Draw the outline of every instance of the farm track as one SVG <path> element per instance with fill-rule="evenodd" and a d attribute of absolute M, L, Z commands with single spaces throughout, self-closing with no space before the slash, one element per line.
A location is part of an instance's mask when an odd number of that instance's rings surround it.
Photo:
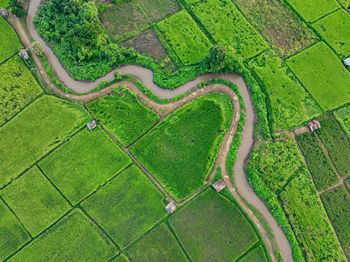
<path fill-rule="evenodd" d="M 267 234 L 261 223 L 242 199 L 241 196 L 258 211 L 262 215 L 269 225 L 274 235 L 276 242 L 284 260 L 288 262 L 293 260 L 291 249 L 290 245 L 283 231 L 263 202 L 256 194 L 250 185 L 244 170 L 246 161 L 249 157 L 254 142 L 253 138 L 253 134 L 255 115 L 254 110 L 248 89 L 242 77 L 236 74 L 205 74 L 197 77 L 196 79 L 176 88 L 175 90 L 162 89 L 153 82 L 153 71 L 136 65 L 128 65 L 117 68 L 112 71 L 105 76 L 98 79 L 94 82 L 76 81 L 65 70 L 49 46 L 38 34 L 33 24 L 33 18 L 40 4 L 40 0 L 31 0 L 30 2 L 26 24 L 30 34 L 34 40 L 42 44 L 45 53 L 59 80 L 63 82 L 67 87 L 76 92 L 83 93 L 88 92 L 96 87 L 102 80 L 111 81 L 114 77 L 114 72 L 118 70 L 122 74 L 126 74 L 131 75 L 137 78 L 156 95 L 161 98 L 171 98 L 195 89 L 197 85 L 204 81 L 217 78 L 223 79 L 237 84 L 246 108 L 245 112 L 246 118 L 241 140 L 241 144 L 237 152 L 237 157 L 234 169 L 234 180 L 236 188 L 232 185 L 231 180 L 227 174 L 225 162 L 236 131 L 240 116 L 240 105 L 236 94 L 227 86 L 220 84 L 215 84 L 205 87 L 194 92 L 188 96 L 178 101 L 164 105 L 159 104 L 153 101 L 146 96 L 136 87 L 134 83 L 126 81 L 117 83 L 115 86 L 125 85 L 131 90 L 136 92 L 142 103 L 149 107 L 161 115 L 162 118 L 196 98 L 207 93 L 216 92 L 224 92 L 230 96 L 235 110 L 231 125 L 224 138 L 219 150 L 216 162 L 216 166 L 221 168 L 224 180 L 230 191 L 252 220 L 256 225 L 267 246 L 269 252 L 273 260 L 276 261 L 272 246 Z M 99 91 L 82 95 L 74 95 L 68 94 L 60 90 L 51 82 L 42 65 L 39 59 L 32 50 L 31 43 L 19 19 L 12 16 L 9 19 L 16 30 L 24 46 L 32 52 L 33 58 L 41 73 L 45 82 L 59 94 L 63 97 L 81 101 L 85 103 L 111 93 L 113 88 L 109 87 Z M 209 184 L 212 180 L 213 171 L 207 180 Z"/>

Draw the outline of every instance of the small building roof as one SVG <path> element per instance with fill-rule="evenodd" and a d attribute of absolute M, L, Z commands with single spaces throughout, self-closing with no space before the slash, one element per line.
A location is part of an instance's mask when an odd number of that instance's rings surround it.
<path fill-rule="evenodd" d="M 212 183 L 212 186 L 217 192 L 219 192 L 225 188 L 226 186 L 225 182 L 221 179 L 217 180 L 213 185 Z"/>
<path fill-rule="evenodd" d="M 320 128 L 321 128 L 321 126 L 319 122 L 320 121 L 314 120 L 313 120 L 307 124 L 310 129 L 312 132 Z"/>
<path fill-rule="evenodd" d="M 97 126 L 97 121 L 95 120 L 92 121 L 87 124 L 88 129 L 91 130 L 95 129 Z"/>
<path fill-rule="evenodd" d="M 168 214 L 172 213 L 176 210 L 176 206 L 174 202 L 170 202 L 165 206 L 165 210 L 169 213 Z"/>
<path fill-rule="evenodd" d="M 344 58 L 343 62 L 346 67 L 350 67 L 350 57 L 349 57 L 345 59 Z"/>
<path fill-rule="evenodd" d="M 28 60 L 29 58 L 27 51 L 25 49 L 21 49 L 18 54 L 19 56 L 25 60 Z"/>
<path fill-rule="evenodd" d="M 3 17 L 7 17 L 8 15 L 8 10 L 4 8 L 2 8 L 0 9 L 0 13 Z"/>

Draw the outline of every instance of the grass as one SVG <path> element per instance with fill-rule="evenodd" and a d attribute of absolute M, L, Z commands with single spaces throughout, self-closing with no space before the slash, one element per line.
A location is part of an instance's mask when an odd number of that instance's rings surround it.
<path fill-rule="evenodd" d="M 340 7 L 336 0 L 311 0 L 307 1 L 301 0 L 288 0 L 286 1 L 308 22 L 312 22 L 321 17 L 335 10 Z"/>
<path fill-rule="evenodd" d="M 180 10 L 180 7 L 176 0 L 139 0 L 139 3 L 142 8 L 146 14 L 149 18 L 151 20 L 154 22 L 162 19 Z"/>
<path fill-rule="evenodd" d="M 350 105 L 343 108 L 341 108 L 334 112 L 334 114 L 337 120 L 340 124 L 350 140 Z"/>
<path fill-rule="evenodd" d="M 257 238 L 254 231 L 238 208 L 231 202 L 218 194 L 213 189 L 208 189 L 168 219 L 180 241 L 189 255 L 191 260 L 196 261 L 232 261 L 236 259 L 257 241 Z"/>
<path fill-rule="evenodd" d="M 1 85 L 0 94 L 1 99 L 0 102 L 0 125 L 4 124 L 8 120 L 21 110 L 25 106 L 32 101 L 42 93 L 42 90 L 31 73 L 26 66 L 18 56 L 8 61 L 0 66 L 0 87 Z"/>
<path fill-rule="evenodd" d="M 107 136 L 100 128 L 90 131 L 86 127 L 62 146 L 42 160 L 39 164 L 43 171 L 50 179 L 74 205 L 76 204 L 99 187 L 105 182 L 121 171 L 132 162 L 126 153 L 115 144 L 112 139 Z"/>
<path fill-rule="evenodd" d="M 340 242 L 342 245 L 344 252 L 348 259 L 350 259 L 350 197 L 348 193 L 345 188 L 341 186 L 325 193 L 321 195 L 322 200 L 329 217 Z"/>
<path fill-rule="evenodd" d="M 30 236 L 28 235 L 23 227 L 12 212 L 8 208 L 2 200 L 0 199 L 0 240 L 0 260 L 3 261 L 10 255 L 14 252 L 29 240 L 30 240 Z"/>
<path fill-rule="evenodd" d="M 348 55 L 350 55 L 350 17 L 348 13 L 342 9 L 336 12 L 329 15 L 325 17 L 313 24 L 313 26 L 322 37 L 337 53 L 339 55 L 345 58 Z"/>
<path fill-rule="evenodd" d="M 91 102 L 87 106 L 89 110 L 93 113 L 96 118 L 123 146 L 128 146 L 149 129 L 159 120 L 159 116 L 140 102 L 135 94 L 127 91 L 105 96 Z"/>
<path fill-rule="evenodd" d="M 116 255 L 119 251 L 112 244 L 110 240 L 79 210 L 75 209 L 48 230 L 41 235 L 19 252 L 12 258 L 12 261 L 45 261 L 49 260 L 60 261 L 106 261 Z"/>
<path fill-rule="evenodd" d="M 0 127 L 0 140 L 3 141 L 0 145 L 0 155 L 2 156 L 0 160 L 0 187 L 4 186 L 26 169 L 30 167 L 34 162 L 38 160 L 68 138 L 74 132 L 78 130 L 88 120 L 88 116 L 84 109 L 79 105 L 62 100 L 52 96 L 44 96 L 39 98 L 4 126 Z"/>
<path fill-rule="evenodd" d="M 327 188 L 339 182 L 338 178 L 333 167 L 331 163 L 324 152 L 315 134 L 310 132 L 296 136 L 296 139 L 303 153 L 310 172 L 312 176 L 317 189 L 322 190 Z"/>
<path fill-rule="evenodd" d="M 209 40 L 196 24 L 188 13 L 184 10 L 183 10 L 157 23 L 157 26 L 161 33 L 175 52 L 180 59 L 184 65 L 189 65 L 198 63 L 202 60 L 208 55 L 211 44 Z"/>
<path fill-rule="evenodd" d="M 250 252 L 241 259 L 237 261 L 241 262 L 261 262 L 268 261 L 265 254 L 264 249 L 261 247 L 263 246 L 258 246 L 258 247 L 254 249 L 254 250 Z"/>
<path fill-rule="evenodd" d="M 314 99 L 309 95 L 299 83 L 295 77 L 290 71 L 288 67 L 282 61 L 278 56 L 271 52 L 265 52 L 249 62 L 249 66 L 255 73 L 261 84 L 268 96 L 270 112 L 270 118 L 272 118 L 274 131 L 279 131 L 287 129 L 293 129 L 301 125 L 312 118 L 320 114 L 321 111 Z"/>
<path fill-rule="evenodd" d="M 328 153 L 340 175 L 344 177 L 350 175 L 350 145 L 349 141 L 336 122 L 336 121 L 331 118 L 327 118 L 320 121 L 321 127 L 317 132 L 326 148 Z"/>
<path fill-rule="evenodd" d="M 350 101 L 350 91 L 349 87 L 350 77 L 350 72 L 345 69 L 341 62 L 337 57 L 325 44 L 321 42 L 288 59 L 287 63 L 297 77 L 318 103 L 324 110 L 328 110 L 336 108 Z"/>
<path fill-rule="evenodd" d="M 163 202 L 163 195 L 159 192 L 145 175 L 135 166 L 131 166 L 119 175 L 109 184 L 82 203 L 82 207 L 100 224 L 122 249 L 126 247 L 142 235 L 161 219 L 166 215 Z"/>
<path fill-rule="evenodd" d="M 219 44 L 232 47 L 235 53 L 240 57 L 244 59 L 250 58 L 267 49 L 268 45 L 252 26 L 251 26 L 240 12 L 230 0 L 205 0 L 193 4 L 189 7 L 197 18 L 203 25 L 215 41 Z"/>
<path fill-rule="evenodd" d="M 15 32 L 12 28 L 2 16 L 0 16 L 0 32 L 2 36 L 2 39 L 0 47 L 0 64 L 5 60 L 14 55 L 22 48 L 22 45 L 19 40 Z M 6 1 L 4 2 L 0 2 L 0 4 L 4 5 Z"/>
<path fill-rule="evenodd" d="M 36 235 L 48 227 L 71 208 L 68 203 L 43 175 L 37 167 L 33 167 L 23 175 L 5 188 L 0 193 L 4 200 L 14 212 L 32 236 Z"/>
<path fill-rule="evenodd" d="M 277 0 L 264 0 L 260 1 L 250 0 L 233 0 L 238 6 L 248 20 L 262 35 L 266 37 L 268 41 L 278 52 L 283 57 L 291 55 L 305 48 L 315 41 L 316 37 L 313 32 L 309 29 L 303 21 L 293 13 L 293 11 L 288 8 L 279 1 Z"/>
<path fill-rule="evenodd" d="M 127 253 L 132 260 L 133 261 L 150 261 L 157 262 L 168 261 L 170 262 L 187 261 L 187 259 L 175 238 L 165 224 L 161 224 L 155 229 L 154 229 L 148 234 L 129 249 Z"/>
<path fill-rule="evenodd" d="M 228 96 L 222 93 L 215 93 L 203 96 L 188 104 L 170 115 L 165 119 L 149 133 L 134 144 L 131 148 L 131 152 L 163 186 L 176 199 L 181 200 L 191 195 L 205 184 L 205 181 L 214 164 L 219 146 L 232 117 L 233 112 L 230 100 Z"/>

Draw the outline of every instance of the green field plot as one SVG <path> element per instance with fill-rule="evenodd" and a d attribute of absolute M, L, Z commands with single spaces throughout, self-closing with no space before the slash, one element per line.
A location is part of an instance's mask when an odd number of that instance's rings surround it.
<path fill-rule="evenodd" d="M 126 247 L 152 227 L 156 223 L 166 215 L 163 202 L 163 196 L 143 173 L 135 166 L 131 166 L 119 175 L 109 184 L 82 203 L 82 207 L 99 223 L 116 242 L 122 248 Z"/>
<path fill-rule="evenodd" d="M 311 22 L 335 10 L 340 7 L 336 0 L 310 0 L 306 1 L 302 0 L 287 0 L 288 3 L 304 18 L 307 22 Z"/>
<path fill-rule="evenodd" d="M 139 4 L 146 14 L 152 21 L 156 21 L 166 17 L 180 10 L 180 7 L 176 0 L 139 0 Z"/>
<path fill-rule="evenodd" d="M 107 261 L 117 254 L 118 254 L 118 251 L 108 238 L 79 210 L 74 210 L 44 233 L 37 238 L 13 257 L 12 257 L 10 261 L 27 261 L 29 262 L 44 261 Z"/>
<path fill-rule="evenodd" d="M 304 172 L 290 182 L 280 196 L 283 203 L 283 207 L 288 217 L 299 243 L 305 254 L 307 261 L 344 261 L 344 257 L 339 243 L 328 219 L 313 183 L 310 174 Z"/>
<path fill-rule="evenodd" d="M 187 259 L 179 245 L 174 237 L 168 228 L 165 224 L 162 224 L 155 229 L 154 229 L 147 235 L 128 250 L 128 254 L 131 259 L 136 262 L 148 261 L 159 262 L 163 261 L 174 262 L 183 261 L 187 261 Z"/>
<path fill-rule="evenodd" d="M 37 167 L 33 167 L 18 179 L 14 181 L 0 192 L 0 193 L 4 200 L 14 212 L 32 236 L 36 235 L 48 227 L 66 212 L 70 209 L 70 205 L 68 203 L 63 197 L 51 184 L 43 175 Z"/>
<path fill-rule="evenodd" d="M 333 109 L 350 101 L 350 72 L 346 70 L 336 55 L 323 43 L 319 43 L 294 56 L 287 60 L 289 66 L 304 86 L 316 100 L 323 109 L 326 110 Z"/>
<path fill-rule="evenodd" d="M 249 23 L 230 0 L 203 0 L 203 1 L 192 4 L 190 8 L 195 15 L 200 21 L 216 42 L 223 45 L 233 47 L 235 53 L 244 59 L 251 58 L 269 47 L 263 39 Z"/>
<path fill-rule="evenodd" d="M 266 262 L 268 261 L 265 254 L 264 250 L 262 246 L 258 246 L 258 247 L 254 249 L 254 250 L 250 252 L 241 259 L 237 261 L 241 262 Z"/>
<path fill-rule="evenodd" d="M 249 67 L 254 70 L 258 77 L 267 94 L 269 99 L 270 113 L 275 131 L 278 131 L 286 129 L 293 129 L 319 114 L 322 112 L 314 100 L 299 83 L 286 65 L 282 61 L 280 58 L 271 52 L 265 52 L 249 62 Z"/>
<path fill-rule="evenodd" d="M 8 6 L 9 0 L 0 0 L 0 8 L 7 8 Z"/>
<path fill-rule="evenodd" d="M 310 172 L 312 176 L 317 189 L 322 190 L 327 188 L 339 182 L 338 178 L 332 165 L 322 148 L 315 134 L 310 132 L 299 135 L 295 137 L 302 151 Z"/>
<path fill-rule="evenodd" d="M 175 14 L 156 24 L 161 33 L 175 52 L 180 59 L 184 65 L 188 65 L 198 63 L 204 58 L 208 55 L 211 44 L 209 40 L 196 24 L 188 13 L 184 10 L 183 10 Z"/>
<path fill-rule="evenodd" d="M 228 129 L 233 112 L 231 101 L 227 95 L 220 93 L 215 93 L 203 96 L 188 104 L 170 115 L 154 129 L 131 147 L 131 151 L 135 156 L 162 185 L 169 193 L 177 199 L 181 200 L 192 194 L 205 184 L 205 180 L 212 168 L 215 161 L 218 148 L 226 130 Z"/>
<path fill-rule="evenodd" d="M 125 255 L 121 254 L 121 255 L 117 257 L 117 258 L 112 261 L 114 262 L 129 262 L 129 260 Z"/>
<path fill-rule="evenodd" d="M 308 46 L 315 41 L 316 37 L 313 32 L 309 29 L 303 21 L 299 18 L 288 8 L 279 1 L 277 0 L 262 0 L 258 1 L 254 0 L 234 0 L 249 22 L 263 35 L 268 39 L 268 42 L 272 44 L 281 56 L 286 56 L 291 55 Z"/>
<path fill-rule="evenodd" d="M 112 139 L 107 136 L 100 128 L 90 131 L 86 128 L 72 138 L 62 146 L 42 160 L 39 164 L 43 171 L 50 179 L 73 204 L 77 204 L 81 200 L 99 187 L 106 181 L 110 179 L 131 163 L 131 160 L 126 153 L 115 144 Z"/>
<path fill-rule="evenodd" d="M 338 4 L 341 4 L 343 8 L 347 10 L 348 9 L 350 8 L 350 0 L 336 0 L 340 3 Z"/>
<path fill-rule="evenodd" d="M 43 96 L 38 99 L 5 125 L 0 128 L 0 156 L 1 154 L 0 163 L 0 187 L 5 185 L 40 158 L 46 154 L 68 138 L 75 131 L 88 121 L 88 115 L 82 106 L 65 101 L 52 96 Z"/>
<path fill-rule="evenodd" d="M 321 127 L 317 132 L 326 148 L 330 157 L 335 165 L 338 171 L 341 176 L 346 176 L 350 175 L 350 145 L 349 141 L 338 125 L 336 121 L 331 118 L 328 118 L 320 121 Z"/>
<path fill-rule="evenodd" d="M 159 116 L 151 110 L 143 105 L 133 93 L 127 92 L 122 92 L 116 94 L 105 96 L 91 102 L 87 105 L 88 109 L 92 112 L 98 121 L 124 146 L 128 146 L 149 129 L 159 120 Z"/>
<path fill-rule="evenodd" d="M 350 259 L 350 197 L 348 193 L 345 188 L 341 186 L 325 193 L 320 196 L 322 200 L 329 217 L 340 242 L 342 245 L 344 252 L 348 259 Z"/>
<path fill-rule="evenodd" d="M 30 236 L 28 235 L 23 227 L 12 212 L 8 208 L 0 198 L 0 260 L 2 261 L 14 252 L 28 241 L 30 240 Z"/>
<path fill-rule="evenodd" d="M 336 12 L 329 15 L 325 17 L 313 24 L 313 26 L 326 42 L 340 55 L 344 57 L 350 54 L 350 18 L 349 14 L 345 11 L 341 9 Z"/>
<path fill-rule="evenodd" d="M 238 208 L 231 202 L 218 194 L 213 189 L 209 189 L 202 194 L 190 203 L 170 217 L 169 221 L 180 241 L 193 261 L 234 261 L 244 252 L 258 240 L 254 231 Z"/>
<path fill-rule="evenodd" d="M 2 16 L 0 16 L 0 32 L 2 36 L 1 40 L 0 51 L 0 64 L 5 60 L 14 55 L 22 48 L 22 45 L 19 40 L 15 32 L 12 28 Z"/>
<path fill-rule="evenodd" d="M 17 57 L 8 61 L 0 66 L 0 87 L 1 85 L 0 94 L 1 99 L 0 102 L 0 126 L 34 99 L 42 93 L 42 90 L 31 73 L 19 57 Z"/>
<path fill-rule="evenodd" d="M 336 118 L 340 124 L 350 140 L 350 106 L 346 106 L 348 107 L 341 108 L 334 112 L 334 114 Z"/>
<path fill-rule="evenodd" d="M 117 41 L 132 35 L 139 31 L 148 27 L 148 24 L 146 19 L 140 11 L 137 6 L 135 2 L 130 1 L 122 1 L 124 2 L 118 5 L 113 5 L 101 13 L 99 15 L 102 23 L 112 40 Z"/>

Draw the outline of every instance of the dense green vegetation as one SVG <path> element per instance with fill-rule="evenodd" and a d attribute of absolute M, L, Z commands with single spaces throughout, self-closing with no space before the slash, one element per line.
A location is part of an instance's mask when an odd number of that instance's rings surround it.
<path fill-rule="evenodd" d="M 36 235 L 45 229 L 70 209 L 70 205 L 68 203 L 43 175 L 37 167 L 33 167 L 19 178 L 5 188 L 0 192 L 1 196 L 17 216 L 32 236 Z"/>
<path fill-rule="evenodd" d="M 317 131 L 317 133 L 320 137 L 327 150 L 329 155 L 334 163 L 336 168 L 341 176 L 346 176 L 350 175 L 350 144 L 349 140 L 342 131 L 338 125 L 336 121 L 331 118 L 327 118 L 320 121 L 322 128 Z"/>
<path fill-rule="evenodd" d="M 0 64 L 5 60 L 14 55 L 22 48 L 22 46 L 15 32 L 12 28 L 2 16 L 0 16 L 0 33 L 2 37 L 1 36 L 0 55 Z"/>
<path fill-rule="evenodd" d="M 268 106 L 270 117 L 270 121 L 275 131 L 278 131 L 288 129 L 292 129 L 304 123 L 315 116 L 321 113 L 321 111 L 314 100 L 304 89 L 280 58 L 271 52 L 265 52 L 249 62 L 249 67 L 253 69 L 263 88 L 268 96 Z"/>
<path fill-rule="evenodd" d="M 325 110 L 333 109 L 350 101 L 350 91 L 349 87 L 350 79 L 350 72 L 346 70 L 339 59 L 331 50 L 331 49 L 321 42 L 288 59 L 287 62 L 289 66 L 304 86 L 316 100 L 321 107 Z"/>
<path fill-rule="evenodd" d="M 141 236 L 162 218 L 166 215 L 163 202 L 163 195 L 158 191 L 147 177 L 135 166 L 131 166 L 120 174 L 105 187 L 97 192 L 81 204 L 82 208 L 98 222 L 116 242 L 120 248 L 124 248 Z"/>
<path fill-rule="evenodd" d="M 29 103 L 42 93 L 42 90 L 31 73 L 18 56 L 8 61 L 0 66 L 0 87 L 1 85 L 0 94 L 0 126 L 4 123 Z"/>
<path fill-rule="evenodd" d="M 263 248 L 261 247 L 263 246 L 258 246 L 258 247 L 254 249 L 254 250 L 250 252 L 241 259 L 237 261 L 241 262 L 262 262 L 267 261 L 267 259 Z"/>
<path fill-rule="evenodd" d="M 2 156 L 0 159 L 0 187 L 5 185 L 13 179 L 40 158 L 56 147 L 65 140 L 88 120 L 88 116 L 82 106 L 65 101 L 52 96 L 43 96 L 38 99 L 5 125 L 0 128 L 0 155 Z"/>
<path fill-rule="evenodd" d="M 8 6 L 8 4 L 9 0 L 0 0 L 0 8 L 7 8 Z"/>
<path fill-rule="evenodd" d="M 228 129 L 233 112 L 232 107 L 226 106 L 230 104 L 230 99 L 226 94 L 220 93 L 207 94 L 184 106 L 170 115 L 165 119 L 154 129 L 131 147 L 131 151 L 134 155 L 162 185 L 172 196 L 179 200 L 181 200 L 192 194 L 205 184 L 205 180 L 212 168 L 215 161 L 218 148 L 226 130 Z"/>
<path fill-rule="evenodd" d="M 88 109 L 92 112 L 98 121 L 124 146 L 128 146 L 149 129 L 159 120 L 159 116 L 151 110 L 144 106 L 137 98 L 136 94 L 126 91 L 111 95 L 105 96 L 91 102 L 87 105 Z"/>
<path fill-rule="evenodd" d="M 338 110 L 334 112 L 334 114 L 336 118 L 340 124 L 350 140 L 350 106 L 346 106 L 346 107 L 338 109 Z"/>
<path fill-rule="evenodd" d="M 129 262 L 129 259 L 124 255 L 123 254 L 119 255 L 115 260 L 114 258 L 113 262 Z"/>
<path fill-rule="evenodd" d="M 145 12 L 148 17 L 153 21 L 157 21 L 170 15 L 180 10 L 179 4 L 178 4 L 176 0 L 139 0 L 140 5 Z"/>
<path fill-rule="evenodd" d="M 87 218 L 82 212 L 76 209 L 46 231 L 23 249 L 12 258 L 11 261 L 45 261 L 50 260 L 71 261 L 75 261 L 79 260 L 84 261 L 90 260 L 93 261 L 102 260 L 106 261 L 116 255 L 118 251 L 108 238 L 96 227 L 94 223 Z"/>
<path fill-rule="evenodd" d="M 187 259 L 176 240 L 168 228 L 165 224 L 160 224 L 157 228 L 153 230 L 128 250 L 128 254 L 131 259 L 136 262 L 149 261 L 165 261 L 174 262 L 183 261 L 187 261 Z"/>
<path fill-rule="evenodd" d="M 347 179 L 344 181 L 345 185 L 349 192 L 350 194 L 350 178 L 348 179 Z"/>
<path fill-rule="evenodd" d="M 302 151 L 304 156 L 310 172 L 312 176 L 317 189 L 322 190 L 327 188 L 335 184 L 339 181 L 333 167 L 322 148 L 315 134 L 310 132 L 296 136 L 296 139 Z"/>
<path fill-rule="evenodd" d="M 343 7 L 345 9 L 349 9 L 350 7 L 350 0 L 337 0 Z"/>
<path fill-rule="evenodd" d="M 341 186 L 325 193 L 321 195 L 322 200 L 325 208 L 332 223 L 339 240 L 343 247 L 344 252 L 348 259 L 350 259 L 350 198 L 349 194 L 343 186 Z"/>
<path fill-rule="evenodd" d="M 213 189 L 208 189 L 191 202 L 168 219 L 180 241 L 193 261 L 231 261 L 237 258 L 258 240 L 254 231 L 250 226 L 248 222 L 237 207 L 231 202 L 218 194 Z"/>

